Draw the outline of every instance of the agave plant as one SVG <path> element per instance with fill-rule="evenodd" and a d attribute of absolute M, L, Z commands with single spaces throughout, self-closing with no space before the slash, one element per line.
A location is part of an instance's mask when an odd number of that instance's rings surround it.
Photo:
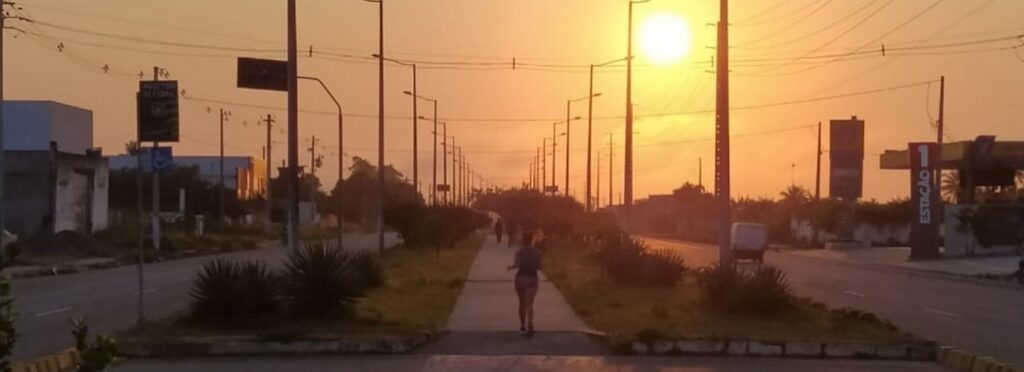
<path fill-rule="evenodd" d="M 349 314 L 354 304 L 371 286 L 370 282 L 374 275 L 366 274 L 374 270 L 360 269 L 361 266 L 366 267 L 371 261 L 340 249 L 333 248 L 322 242 L 312 242 L 290 254 L 285 270 L 283 281 L 283 294 L 290 307 L 291 312 L 295 315 L 322 316 L 336 316 Z M 373 267 L 377 264 L 373 261 Z M 379 272 L 377 276 L 379 282 Z"/>
<path fill-rule="evenodd" d="M 248 319 L 255 319 L 278 311 L 278 299 L 276 288 L 276 277 L 266 269 L 265 263 L 253 261 L 238 263 L 222 259 L 216 259 L 206 263 L 193 283 L 191 294 L 191 316 L 193 320 L 201 322 L 235 322 Z"/>

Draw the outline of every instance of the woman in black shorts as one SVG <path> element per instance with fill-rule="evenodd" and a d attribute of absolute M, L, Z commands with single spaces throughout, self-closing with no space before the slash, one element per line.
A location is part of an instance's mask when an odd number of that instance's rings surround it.
<path fill-rule="evenodd" d="M 534 313 L 533 306 L 539 284 L 538 274 L 541 264 L 541 252 L 536 246 L 540 235 L 531 231 L 523 234 L 521 247 L 515 252 L 515 261 L 508 269 L 517 271 L 515 279 L 515 287 L 519 302 L 519 310 L 520 330 L 522 335 L 532 335 L 534 330 L 533 323 Z"/>

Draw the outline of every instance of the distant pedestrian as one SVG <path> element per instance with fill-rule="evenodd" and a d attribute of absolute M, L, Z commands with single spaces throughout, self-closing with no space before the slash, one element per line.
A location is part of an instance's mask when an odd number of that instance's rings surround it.
<path fill-rule="evenodd" d="M 498 243 L 500 243 L 502 240 L 504 232 L 504 225 L 503 221 L 500 217 L 495 223 L 494 226 L 494 230 L 496 237 Z M 512 238 L 510 235 L 509 239 L 511 240 Z"/>
<path fill-rule="evenodd" d="M 523 234 L 521 246 L 516 252 L 514 263 L 508 269 L 517 271 L 515 279 L 515 288 L 519 301 L 518 313 L 521 327 L 520 332 L 524 335 L 532 335 L 534 331 L 534 303 L 539 287 L 538 271 L 540 270 L 542 253 L 537 247 L 540 236 L 539 232 L 529 231 Z"/>

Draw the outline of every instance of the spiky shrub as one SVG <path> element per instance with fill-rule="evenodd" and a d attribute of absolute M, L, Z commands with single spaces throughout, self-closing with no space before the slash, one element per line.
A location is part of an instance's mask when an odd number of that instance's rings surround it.
<path fill-rule="evenodd" d="M 642 269 L 645 276 L 645 283 L 660 286 L 672 286 L 684 280 L 686 274 L 688 269 L 683 258 L 677 253 L 666 251 L 658 251 L 654 252 L 646 252 Z"/>
<path fill-rule="evenodd" d="M 311 242 L 291 253 L 287 261 L 283 281 L 283 295 L 289 306 L 289 310 L 293 315 L 318 317 L 341 316 L 349 315 L 356 300 L 362 296 L 370 286 L 362 277 L 354 254 L 331 247 L 322 242 Z"/>
<path fill-rule="evenodd" d="M 222 259 L 215 259 L 206 263 L 193 283 L 191 294 L 191 319 L 200 322 L 226 324 L 255 319 L 274 314 L 278 309 L 277 280 L 273 274 L 268 271 L 264 263 L 256 261 L 238 263 Z"/>
<path fill-rule="evenodd" d="M 735 311 L 738 307 L 738 296 L 737 292 L 745 279 L 743 274 L 735 265 L 731 264 L 722 265 L 716 264 L 700 268 L 696 275 L 697 282 L 702 291 L 703 300 L 706 305 L 714 309 L 724 311 Z"/>
<path fill-rule="evenodd" d="M 91 343 L 88 339 L 89 335 L 89 329 L 84 318 L 74 318 L 68 320 L 72 326 L 72 335 L 75 341 L 75 347 L 79 355 L 79 359 L 76 366 L 77 371 L 82 372 L 96 372 L 105 371 L 121 363 L 122 359 L 117 356 L 118 352 L 116 343 L 114 339 L 105 335 L 97 335 Z"/>
<path fill-rule="evenodd" d="M 375 287 L 381 284 L 383 280 L 382 270 L 380 264 L 379 255 L 375 252 L 367 250 L 362 250 L 352 254 L 352 264 L 354 268 L 359 285 L 367 289 Z"/>
<path fill-rule="evenodd" d="M 781 270 L 770 266 L 762 266 L 747 277 L 745 285 L 742 291 L 745 308 L 761 314 L 777 314 L 789 308 L 792 304 L 787 278 Z"/>
<path fill-rule="evenodd" d="M 773 267 L 765 266 L 749 272 L 741 269 L 734 264 L 720 265 L 716 264 L 700 269 L 697 274 L 697 284 L 701 288 L 704 303 L 711 308 L 720 311 L 737 314 L 747 314 L 766 315 L 777 314 L 792 308 L 792 296 L 789 290 L 787 278 L 783 272 Z"/>

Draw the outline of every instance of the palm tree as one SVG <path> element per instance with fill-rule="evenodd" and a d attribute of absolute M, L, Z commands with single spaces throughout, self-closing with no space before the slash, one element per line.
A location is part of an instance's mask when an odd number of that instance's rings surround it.
<path fill-rule="evenodd" d="M 941 180 L 941 196 L 943 200 L 948 203 L 959 203 L 960 181 L 960 176 L 958 171 L 953 172 L 943 172 Z"/>
<path fill-rule="evenodd" d="M 798 206 L 806 203 L 811 200 L 811 195 L 808 190 L 799 186 L 793 185 L 790 186 L 784 191 L 780 193 L 782 203 L 791 207 Z"/>

